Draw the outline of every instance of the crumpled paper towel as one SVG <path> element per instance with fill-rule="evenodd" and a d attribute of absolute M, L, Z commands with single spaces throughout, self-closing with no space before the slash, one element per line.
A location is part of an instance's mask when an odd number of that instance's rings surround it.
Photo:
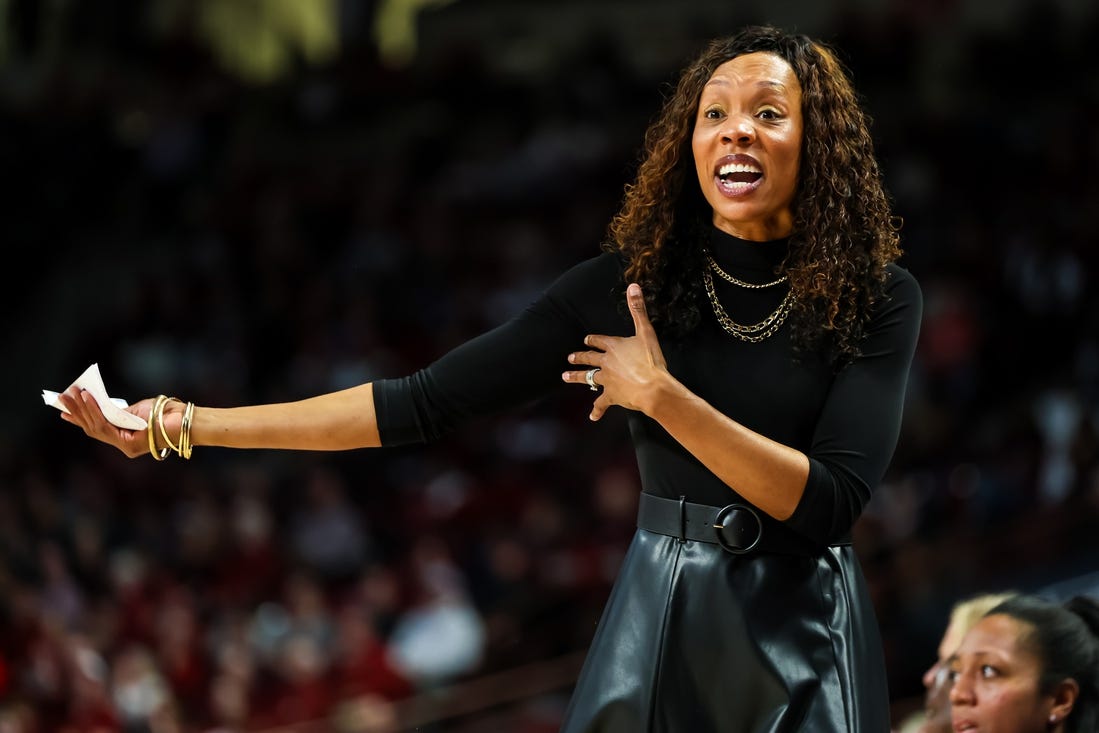
<path fill-rule="evenodd" d="M 118 427 L 133 430 L 144 430 L 147 426 L 147 422 L 143 418 L 123 410 L 129 404 L 123 399 L 109 397 L 100 373 L 98 363 L 92 363 L 72 384 L 90 393 L 94 398 L 108 421 Z M 58 400 L 59 393 L 43 389 L 42 396 L 45 404 L 67 412 Z"/>

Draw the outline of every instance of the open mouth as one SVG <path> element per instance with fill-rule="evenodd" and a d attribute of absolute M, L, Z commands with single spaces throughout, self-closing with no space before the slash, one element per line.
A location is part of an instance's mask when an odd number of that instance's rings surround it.
<path fill-rule="evenodd" d="M 717 168 L 716 175 L 721 190 L 729 195 L 736 195 L 755 188 L 763 178 L 763 171 L 755 163 L 737 161 L 723 164 Z"/>

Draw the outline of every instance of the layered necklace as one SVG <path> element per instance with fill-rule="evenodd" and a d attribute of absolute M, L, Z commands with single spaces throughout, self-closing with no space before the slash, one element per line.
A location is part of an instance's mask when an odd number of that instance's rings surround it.
<path fill-rule="evenodd" d="M 724 271 L 712 257 L 708 251 L 703 251 L 707 266 L 703 273 L 703 279 L 706 293 L 709 299 L 718 322 L 727 333 L 740 340 L 752 343 L 760 342 L 775 333 L 787 318 L 793 303 L 793 293 L 789 290 L 775 310 L 762 320 L 752 325 L 740 324 L 732 319 L 718 300 L 713 281 L 714 273 L 731 284 L 748 289 L 764 289 L 779 285 L 788 279 L 785 275 L 771 282 L 759 284 L 745 282 Z"/>

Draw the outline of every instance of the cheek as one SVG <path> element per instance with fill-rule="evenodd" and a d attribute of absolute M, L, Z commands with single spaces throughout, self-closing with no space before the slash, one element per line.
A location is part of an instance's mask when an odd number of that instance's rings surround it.
<path fill-rule="evenodd" d="M 705 140 L 697 132 L 693 134 L 691 143 L 692 147 L 692 152 L 695 166 L 701 176 L 704 166 L 708 165 L 707 161 L 708 157 L 706 149 Z"/>
<path fill-rule="evenodd" d="M 796 145 L 788 148 L 784 148 L 780 160 L 776 160 L 781 170 L 781 180 L 776 182 L 786 198 L 792 199 L 798 186 L 800 166 L 800 152 Z"/>
<path fill-rule="evenodd" d="M 1005 731 L 1029 729 L 1031 719 L 1043 720 L 1042 716 L 1034 717 L 1036 700 L 1033 691 L 1022 691 L 1010 688 L 985 689 L 979 698 L 985 716 L 991 715 L 991 721 L 1002 725 L 1010 725 Z"/>
<path fill-rule="evenodd" d="M 782 156 L 785 164 L 796 175 L 799 169 L 800 165 L 802 142 L 802 133 L 800 127 L 791 131 L 782 139 L 781 144 Z"/>
<path fill-rule="evenodd" d="M 786 160 L 786 164 L 796 177 L 800 164 L 801 151 L 800 140 L 796 138 L 785 143 L 784 148 L 784 157 Z"/>

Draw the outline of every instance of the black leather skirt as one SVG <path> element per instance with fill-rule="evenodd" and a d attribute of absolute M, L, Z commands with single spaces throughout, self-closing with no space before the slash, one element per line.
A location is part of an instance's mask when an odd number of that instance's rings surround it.
<path fill-rule="evenodd" d="M 735 555 L 714 543 L 679 539 L 639 528 L 632 541 L 599 624 L 565 716 L 560 733 L 887 733 L 890 729 L 887 684 L 879 631 L 858 561 L 850 545 L 828 547 L 813 555 L 761 554 Z"/>

